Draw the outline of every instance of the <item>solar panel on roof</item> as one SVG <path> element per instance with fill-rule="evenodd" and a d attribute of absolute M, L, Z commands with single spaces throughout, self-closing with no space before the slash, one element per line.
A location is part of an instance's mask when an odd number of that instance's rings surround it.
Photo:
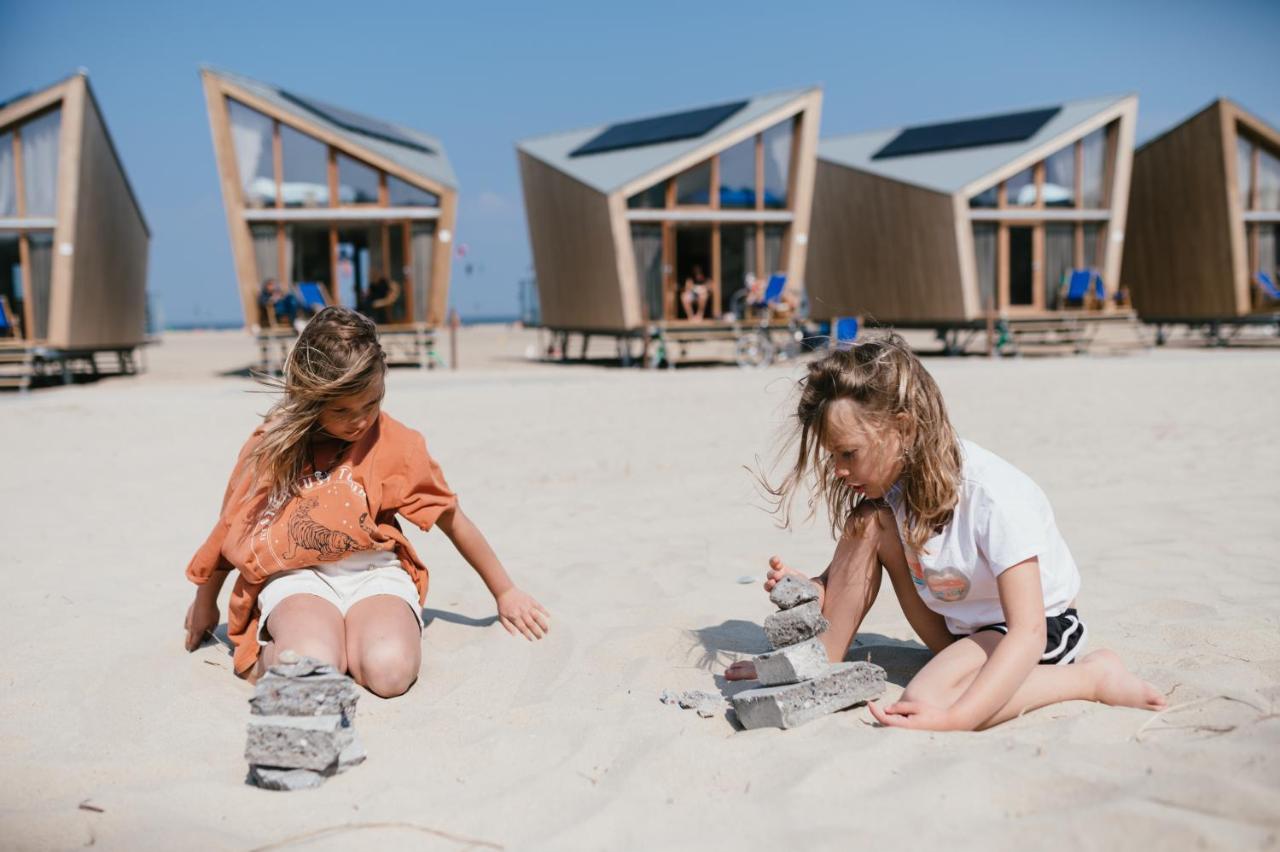
<path fill-rule="evenodd" d="M 329 104 L 281 90 L 280 94 L 293 103 L 344 129 L 373 138 L 429 154 L 437 153 L 430 147 L 406 135 L 399 129 L 385 122 L 375 119 Z"/>
<path fill-rule="evenodd" d="M 906 128 L 872 156 L 874 160 L 1024 141 L 1036 133 L 1061 110 L 1060 106 L 1023 112 Z"/>
<path fill-rule="evenodd" d="M 747 105 L 748 100 L 611 125 L 602 132 L 570 153 L 571 157 L 614 151 L 700 137 L 731 117 Z"/>

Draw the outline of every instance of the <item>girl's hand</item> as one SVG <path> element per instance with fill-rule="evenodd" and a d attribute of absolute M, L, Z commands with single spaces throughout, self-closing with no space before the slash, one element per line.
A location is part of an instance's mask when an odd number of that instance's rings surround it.
<path fill-rule="evenodd" d="M 806 582 L 813 583 L 819 589 L 818 603 L 821 608 L 824 597 L 825 587 L 821 579 L 811 578 L 799 571 L 786 566 L 778 555 L 773 555 L 769 561 L 769 568 L 764 585 L 765 592 L 771 592 L 778 582 L 786 576 L 791 575 Z"/>
<path fill-rule="evenodd" d="M 190 652 L 200 647 L 206 635 L 210 635 L 220 622 L 220 612 L 215 600 L 205 600 L 203 596 L 198 594 L 188 609 L 185 619 L 184 626 L 186 630 L 185 647 Z"/>
<path fill-rule="evenodd" d="M 873 702 L 868 702 L 868 707 L 876 721 L 886 727 L 896 727 L 939 731 L 968 729 L 955 722 L 948 710 L 916 701 L 900 701 L 881 709 Z"/>
<path fill-rule="evenodd" d="M 513 635 L 523 634 L 527 640 L 541 639 L 549 630 L 549 613 L 531 596 L 516 587 L 512 586 L 496 598 L 500 623 Z"/>

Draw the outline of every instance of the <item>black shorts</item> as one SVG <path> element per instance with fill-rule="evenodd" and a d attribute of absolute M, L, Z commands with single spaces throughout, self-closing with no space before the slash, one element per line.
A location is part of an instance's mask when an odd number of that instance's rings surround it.
<path fill-rule="evenodd" d="M 1077 656 L 1084 648 L 1087 637 L 1087 628 L 1079 618 L 1075 608 L 1065 610 L 1061 615 L 1046 618 L 1047 637 L 1045 650 L 1040 659 L 1040 664 L 1064 665 L 1074 662 Z M 978 628 L 974 633 L 991 630 L 1005 634 L 1009 633 L 1007 623 L 999 623 Z"/>

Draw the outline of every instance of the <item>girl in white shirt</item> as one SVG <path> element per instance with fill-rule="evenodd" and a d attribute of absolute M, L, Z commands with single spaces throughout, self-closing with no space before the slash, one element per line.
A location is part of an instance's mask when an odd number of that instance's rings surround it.
<path fill-rule="evenodd" d="M 882 725 L 943 730 L 984 728 L 1055 702 L 1078 699 L 1156 710 L 1166 706 L 1163 694 L 1127 670 L 1116 654 L 1103 650 L 1081 655 L 1087 633 L 1073 606 L 1080 583 L 1079 571 L 1056 526 L 1047 498 L 1032 480 L 999 457 L 956 436 L 935 382 L 900 337 L 890 334 L 814 360 L 801 384 L 797 416 L 798 454 L 794 465 L 778 487 L 765 483 L 787 525 L 793 496 L 808 484 L 812 498 L 826 501 L 838 544 L 830 565 L 814 582 L 819 586 L 823 613 L 832 625 L 822 638 L 832 662 L 841 660 L 879 589 L 883 567 L 910 624 L 936 656 L 910 681 L 900 701 L 870 708 Z M 765 586 L 767 591 L 792 570 L 773 556 Z M 730 680 L 755 678 L 753 664 L 739 661 L 725 673 Z"/>

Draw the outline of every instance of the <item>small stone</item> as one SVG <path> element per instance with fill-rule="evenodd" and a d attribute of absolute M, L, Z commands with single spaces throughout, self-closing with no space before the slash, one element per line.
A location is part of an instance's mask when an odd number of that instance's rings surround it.
<path fill-rule="evenodd" d="M 736 583 L 746 585 L 756 582 L 756 577 L 749 575 L 742 575 L 737 578 Z"/>
<path fill-rule="evenodd" d="M 340 714 L 321 716 L 251 716 L 245 752 L 246 759 L 252 764 L 280 768 L 302 768 L 322 771 L 337 763 L 340 754 L 353 740 L 353 732 Z"/>
<path fill-rule="evenodd" d="M 754 657 L 754 663 L 757 681 L 764 686 L 773 686 L 793 683 L 818 677 L 826 671 L 830 665 L 825 647 L 817 637 L 803 642 L 781 648 L 774 652 Z"/>
<path fill-rule="evenodd" d="M 294 652 L 282 651 L 276 664 L 269 667 L 268 672 L 285 677 L 301 677 L 311 675 L 339 674 L 335 668 L 331 665 L 314 658 L 304 656 L 300 657 Z M 286 655 L 291 661 L 286 660 Z"/>
<path fill-rule="evenodd" d="M 660 696 L 660 701 L 666 705 L 678 704 L 680 699 L 680 694 L 670 690 L 663 690 Z"/>
<path fill-rule="evenodd" d="M 691 690 L 681 694 L 678 699 L 679 706 L 684 709 L 694 709 L 698 715 L 704 718 L 709 718 L 723 712 L 725 705 L 723 697 L 718 694 L 703 691 Z"/>
<path fill-rule="evenodd" d="M 778 649 L 805 641 L 821 634 L 828 629 L 829 623 L 815 600 L 801 605 L 774 613 L 765 619 L 763 627 L 771 646 Z"/>
<path fill-rule="evenodd" d="M 308 769 L 289 769 L 254 765 L 250 765 L 246 783 L 263 789 L 279 791 L 293 791 L 318 787 L 324 782 L 327 776 L 323 773 Z"/>
<path fill-rule="evenodd" d="M 283 676 L 274 673 L 276 666 L 270 672 L 260 679 L 250 700 L 251 713 L 262 716 L 315 716 L 341 714 L 349 721 L 354 720 L 359 693 L 352 678 L 335 673 L 320 673 L 303 676 Z"/>
<path fill-rule="evenodd" d="M 819 678 L 787 685 L 757 688 L 739 693 L 732 698 L 735 712 L 743 727 L 749 729 L 766 727 L 793 728 L 825 715 L 880 696 L 884 691 L 886 674 L 883 668 L 869 662 L 835 663 Z"/>
<path fill-rule="evenodd" d="M 345 747 L 339 755 L 335 772 L 340 773 L 352 767 L 363 763 L 367 757 L 367 752 L 358 737 L 353 733 L 351 742 Z"/>
<path fill-rule="evenodd" d="M 770 600 L 781 610 L 787 610 L 808 602 L 817 600 L 819 596 L 819 590 L 816 585 L 793 575 L 787 575 L 777 582 L 770 594 Z"/>

